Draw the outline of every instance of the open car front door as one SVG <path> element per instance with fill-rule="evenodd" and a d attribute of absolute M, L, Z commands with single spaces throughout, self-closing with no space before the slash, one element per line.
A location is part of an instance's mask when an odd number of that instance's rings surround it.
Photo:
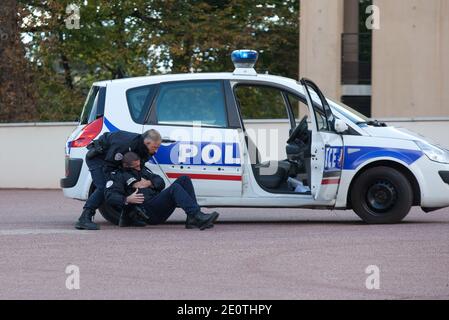
<path fill-rule="evenodd" d="M 312 120 L 311 170 L 311 191 L 315 200 L 320 201 L 329 201 L 335 199 L 340 182 L 341 173 L 343 162 L 343 140 L 341 136 L 335 132 L 334 127 L 335 118 L 326 99 L 316 84 L 309 80 L 304 78 L 299 81 L 304 89 Z"/>

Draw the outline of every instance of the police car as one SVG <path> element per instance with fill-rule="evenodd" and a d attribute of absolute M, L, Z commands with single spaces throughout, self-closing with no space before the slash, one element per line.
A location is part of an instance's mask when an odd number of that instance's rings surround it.
<path fill-rule="evenodd" d="M 86 146 L 103 132 L 121 130 L 141 133 L 152 128 L 161 132 L 163 142 L 158 152 L 146 164 L 152 171 L 164 178 L 167 186 L 183 174 L 192 178 L 200 205 L 210 207 L 269 207 L 351 209 L 366 223 L 395 223 L 401 221 L 413 206 L 420 206 L 426 212 L 449 206 L 449 151 L 428 142 L 418 135 L 368 119 L 343 104 L 327 99 L 315 83 L 307 79 L 296 80 L 265 74 L 257 74 L 253 67 L 257 60 L 257 52 L 249 50 L 237 50 L 232 53 L 232 59 L 236 67 L 233 73 L 208 73 L 163 75 L 104 81 L 94 83 L 86 100 L 79 124 L 66 143 L 66 177 L 60 180 L 65 196 L 85 201 L 94 188 L 85 160 Z M 251 123 L 247 118 L 281 115 L 288 119 L 289 137 L 277 143 L 287 156 L 283 159 L 263 159 L 260 151 L 262 147 L 250 132 Z M 113 223 L 118 222 L 118 213 L 104 206 L 99 210 L 105 218 Z"/>

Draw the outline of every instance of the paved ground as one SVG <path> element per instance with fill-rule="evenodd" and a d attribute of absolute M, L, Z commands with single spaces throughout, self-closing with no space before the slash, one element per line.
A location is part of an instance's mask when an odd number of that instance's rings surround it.
<path fill-rule="evenodd" d="M 0 299 L 252 299 L 409 299 L 424 298 L 449 299 L 449 209 L 426 215 L 418 207 L 400 225 L 370 226 L 362 224 L 353 212 L 338 212 L 305 210 L 251 209 L 221 209 L 221 219 L 214 229 L 201 232 L 197 230 L 186 230 L 181 223 L 184 218 L 180 211 L 175 214 L 169 224 L 141 229 L 120 229 L 97 217 L 102 230 L 91 232 L 74 230 L 73 226 L 82 206 L 81 202 L 64 198 L 61 191 L 25 191 L 1 190 L 0 195 Z M 377 265 L 380 271 L 380 290 L 368 290 L 364 284 L 368 275 L 364 272 L 368 265 Z M 77 265 L 80 271 L 80 290 L 66 289 L 67 265 Z"/>

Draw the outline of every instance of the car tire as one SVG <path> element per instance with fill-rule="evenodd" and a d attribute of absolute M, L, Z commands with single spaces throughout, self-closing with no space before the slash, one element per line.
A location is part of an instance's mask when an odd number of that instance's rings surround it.
<path fill-rule="evenodd" d="M 101 214 L 104 218 L 105 219 L 115 225 L 118 225 L 119 223 L 120 216 L 121 212 L 114 208 L 110 206 L 109 206 L 105 203 L 103 203 L 99 208 L 99 210 Z"/>
<path fill-rule="evenodd" d="M 371 224 L 391 224 L 400 222 L 406 217 L 410 210 L 413 203 L 413 192 L 411 184 L 405 176 L 399 171 L 389 167 L 381 167 L 370 168 L 356 178 L 350 191 L 350 196 L 352 207 L 356 214 L 365 222 Z"/>
<path fill-rule="evenodd" d="M 115 225 L 118 225 L 121 213 L 121 212 L 114 208 L 110 206 L 108 206 L 104 201 L 103 203 L 98 209 L 103 218 L 109 222 Z M 95 190 L 95 187 L 92 183 L 89 193 L 89 198 Z"/>

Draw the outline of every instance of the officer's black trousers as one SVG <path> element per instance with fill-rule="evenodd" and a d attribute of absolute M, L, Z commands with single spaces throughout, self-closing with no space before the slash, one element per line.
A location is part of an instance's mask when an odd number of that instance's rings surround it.
<path fill-rule="evenodd" d="M 93 182 L 96 188 L 94 192 L 90 195 L 83 208 L 85 209 L 89 209 L 94 211 L 100 207 L 105 200 L 104 195 L 105 188 L 106 182 L 106 177 L 103 170 L 104 164 L 104 160 L 95 158 L 90 160 L 86 160 L 90 172 L 92 177 Z"/>
<path fill-rule="evenodd" d="M 150 218 L 148 223 L 153 225 L 165 222 L 177 207 L 179 207 L 183 209 L 187 215 L 192 215 L 200 211 L 200 207 L 199 207 L 191 180 L 188 176 L 182 176 L 177 179 L 174 182 L 171 186 L 161 192 L 161 193 L 150 199 L 144 201 L 144 207 Z"/>

